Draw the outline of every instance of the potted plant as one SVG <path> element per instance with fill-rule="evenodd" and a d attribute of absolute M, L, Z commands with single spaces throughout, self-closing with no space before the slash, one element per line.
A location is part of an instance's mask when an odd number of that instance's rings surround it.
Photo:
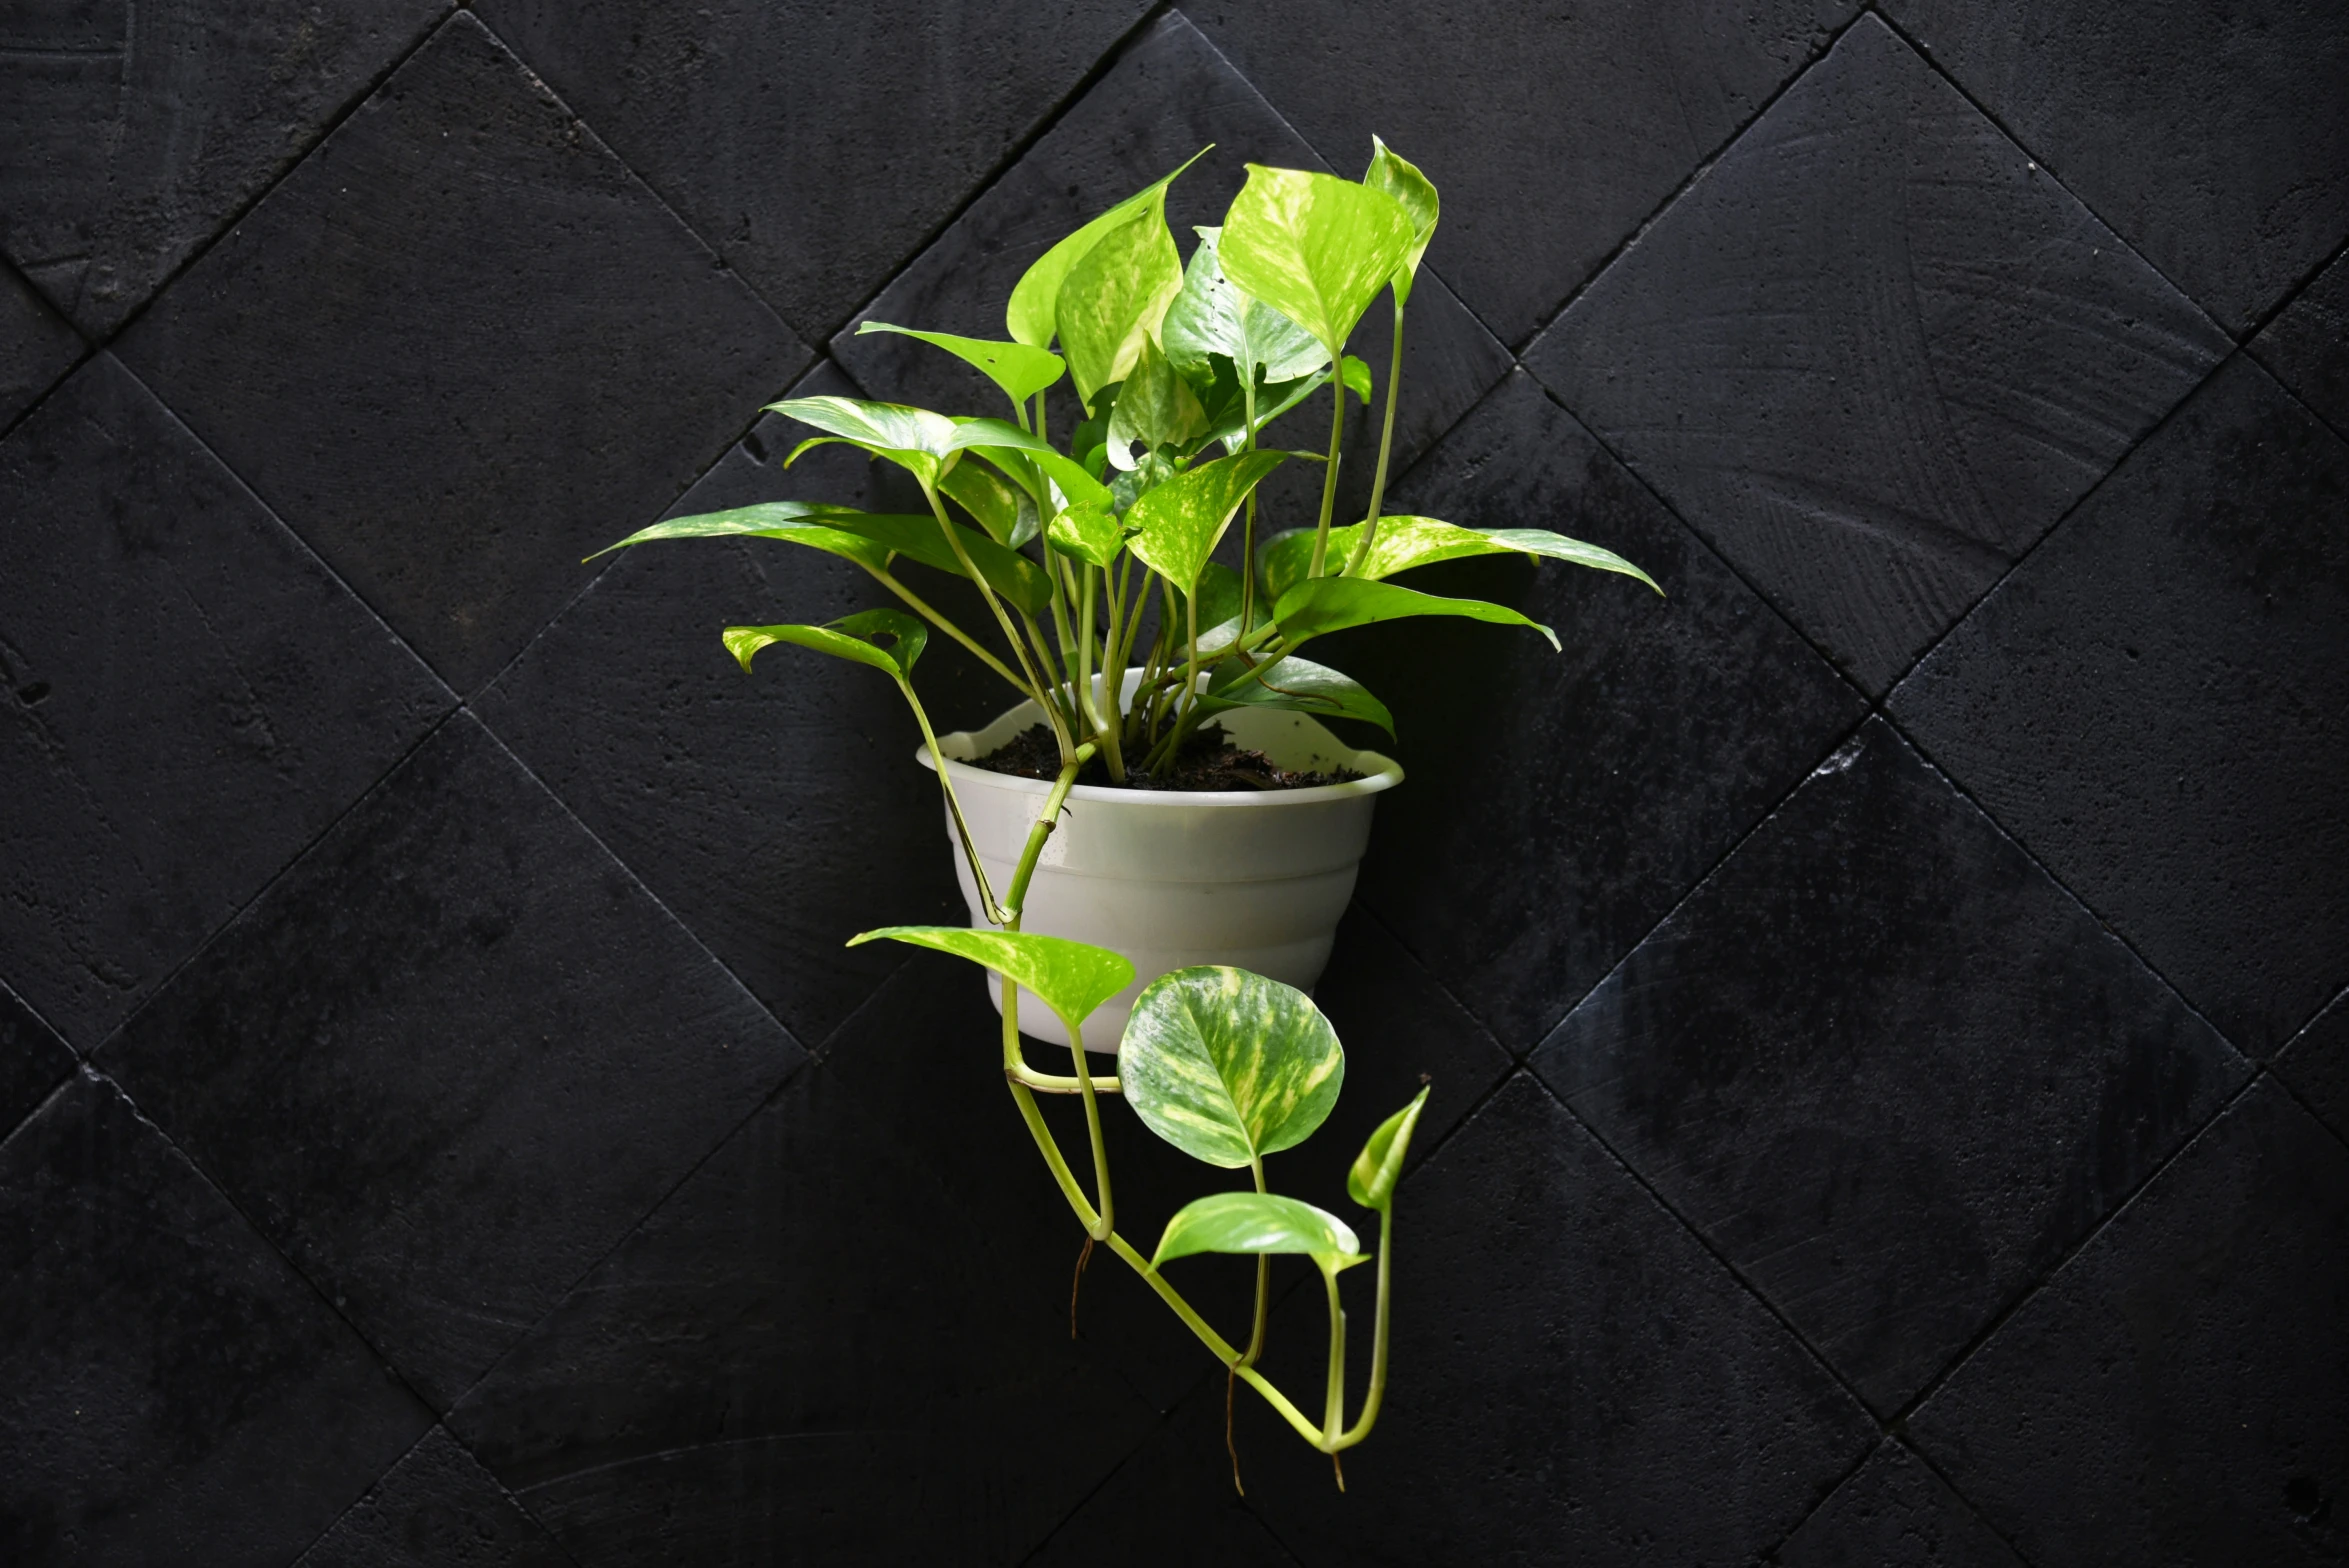
<path fill-rule="evenodd" d="M 1267 1190 L 1263 1160 L 1318 1128 L 1343 1083 L 1343 1048 L 1310 999 L 1365 844 L 1375 794 L 1403 778 L 1391 758 L 1343 746 L 1318 719 L 1351 718 L 1394 733 L 1388 709 L 1352 679 L 1303 655 L 1320 636 L 1384 621 L 1449 615 L 1554 634 L 1504 605 L 1421 593 L 1389 580 L 1415 567 L 1465 556 L 1521 552 L 1652 581 L 1613 552 L 1541 528 L 1478 530 L 1419 516 L 1383 516 L 1408 300 L 1439 212 L 1434 185 L 1377 139 L 1363 180 L 1254 165 L 1220 226 L 1202 229 L 1186 263 L 1163 217 L 1172 172 L 1053 245 L 1012 290 L 1003 341 L 867 322 L 859 330 L 903 333 L 967 361 L 1002 389 L 1012 418 L 957 417 L 903 405 L 814 396 L 771 405 L 816 431 L 796 449 L 843 442 L 903 468 L 920 488 L 928 515 L 883 515 L 816 503 L 774 502 L 660 523 L 615 544 L 748 535 L 819 549 L 855 562 L 901 603 L 822 625 L 729 626 L 721 636 L 747 672 L 761 649 L 788 642 L 886 673 L 906 697 L 938 781 L 972 927 L 894 927 L 863 934 L 956 954 L 983 967 L 1001 1010 L 1003 1067 L 1015 1101 L 1086 1234 L 1077 1275 L 1098 1243 L 1134 1267 L 1226 1366 L 1332 1458 L 1371 1430 L 1385 1383 L 1392 1192 L 1426 1091 L 1382 1125 L 1355 1164 L 1348 1191 L 1381 1222 L 1371 1392 L 1355 1424 L 1343 1422 L 1344 1321 L 1336 1275 L 1370 1256 L 1338 1217 Z M 1122 1096 L 1151 1130 L 1208 1164 L 1251 1171 L 1253 1190 L 1205 1197 L 1177 1213 L 1148 1259 L 1117 1234 L 1099 1098 Z M 1332 1332 L 1327 1407 L 1316 1423 L 1261 1376 L 1269 1254 L 1308 1255 L 1327 1282 Z M 1394 334 L 1367 513 L 1342 526 L 1335 518 L 1346 397 L 1373 400 L 1374 378 L 1342 345 L 1382 292 L 1391 296 Z M 1009 684 L 1019 704 L 977 734 L 936 735 L 911 678 L 931 634 L 946 635 Z M 1165 1279 L 1159 1265 L 1203 1250 L 1259 1256 L 1255 1320 L 1244 1349 L 1219 1336 Z M 1319 511 L 1309 524 L 1262 531 L 1258 487 L 1288 462 L 1320 464 Z M 1071 1170 L 1036 1102 L 1038 1092 L 1081 1099 L 1094 1178 L 1090 1193 Z M 970 582 L 988 620 L 958 625 L 900 575 L 907 562 Z M 1269 427 L 1326 391 L 1331 418 L 1325 450 L 1281 448 Z M 1024 1061 L 1021 1032 L 1071 1047 L 1072 1072 L 1047 1075 Z M 1045 395 L 1067 375 L 1080 416 L 1056 443 Z M 1117 1051 L 1116 1076 L 1099 1075 L 1086 1057 L 1088 1025 L 1095 1049 Z M 1241 570 L 1212 559 L 1236 521 Z"/>

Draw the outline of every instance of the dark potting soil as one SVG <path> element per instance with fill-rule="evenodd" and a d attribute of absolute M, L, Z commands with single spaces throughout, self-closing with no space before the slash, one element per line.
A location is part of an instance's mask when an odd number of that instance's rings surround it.
<path fill-rule="evenodd" d="M 1301 789 L 1337 784 L 1364 777 L 1355 771 L 1307 772 L 1281 768 L 1259 751 L 1238 748 L 1219 727 L 1209 726 L 1192 734 L 1164 774 L 1150 778 L 1130 769 L 1123 788 L 1190 792 Z M 1001 773 L 1049 782 L 1058 779 L 1061 762 L 1058 747 L 1049 728 L 1040 724 L 1018 734 L 989 755 L 975 760 L 973 765 Z M 1112 786 L 1105 763 L 1096 755 L 1078 775 L 1079 784 Z"/>

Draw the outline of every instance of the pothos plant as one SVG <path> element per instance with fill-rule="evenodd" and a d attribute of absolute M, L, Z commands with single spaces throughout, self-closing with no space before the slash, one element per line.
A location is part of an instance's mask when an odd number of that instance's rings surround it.
<path fill-rule="evenodd" d="M 772 502 L 658 523 L 611 548 L 675 538 L 758 537 L 814 548 L 855 563 L 900 602 L 826 624 L 726 627 L 722 639 L 746 671 L 760 649 L 788 642 L 887 673 L 912 707 L 991 929 L 898 926 L 861 934 L 959 955 L 1001 977 L 1003 1072 L 1039 1150 L 1086 1234 L 1076 1271 L 1103 1245 L 1138 1272 L 1219 1361 L 1335 1462 L 1372 1430 L 1386 1385 L 1393 1192 L 1426 1091 L 1382 1124 L 1351 1168 L 1349 1195 L 1379 1217 L 1376 1305 L 1367 1399 L 1351 1425 L 1344 1420 L 1345 1325 L 1337 1274 L 1372 1257 L 1338 1216 L 1267 1189 L 1264 1157 L 1302 1142 L 1327 1117 L 1343 1082 L 1344 1054 L 1331 1025 L 1302 991 L 1232 967 L 1177 969 L 1140 993 L 1109 1078 L 1090 1070 L 1080 1036 L 1085 1018 L 1135 979 L 1131 962 L 1108 949 L 1019 929 L 1030 878 L 1080 772 L 1097 758 L 1113 786 L 1162 774 L 1206 720 L 1244 705 L 1367 721 L 1393 733 L 1389 710 L 1353 679 L 1301 655 L 1320 636 L 1373 623 L 1442 615 L 1551 632 L 1506 605 L 1426 594 L 1388 580 L 1428 563 L 1493 553 L 1547 557 L 1653 582 L 1616 553 L 1542 528 L 1474 529 L 1423 516 L 1383 516 L 1409 299 L 1440 211 L 1433 183 L 1379 140 L 1362 180 L 1254 165 L 1220 226 L 1202 228 L 1186 264 L 1164 219 L 1168 188 L 1189 162 L 1070 233 L 1031 266 L 1010 294 L 1001 341 L 866 321 L 859 331 L 901 333 L 966 361 L 1003 391 L 1011 417 L 958 417 L 904 405 L 819 395 L 770 405 L 817 432 L 792 451 L 846 443 L 911 474 L 928 515 L 877 514 L 825 503 Z M 1057 744 L 1061 767 L 1001 895 L 990 884 L 911 675 L 933 629 L 961 646 L 1036 708 Z M 1253 1190 L 1218 1193 L 1180 1209 L 1148 1258 L 1118 1233 L 1099 1100 L 1121 1095 L 1150 1130 L 1206 1164 L 1251 1172 Z M 1325 1407 L 1316 1422 L 1261 1374 L 1272 1254 L 1309 1257 L 1326 1283 L 1331 1334 Z M 1336 519 L 1347 398 L 1373 401 L 1372 373 L 1343 346 L 1382 292 L 1391 299 L 1393 327 L 1380 437 L 1364 516 Z M 1161 1271 L 1172 1260 L 1206 1251 L 1258 1257 L 1254 1318 L 1243 1345 L 1212 1328 Z M 1319 507 L 1312 522 L 1262 534 L 1257 493 L 1267 477 L 1289 461 L 1320 464 Z M 1023 991 L 1062 1019 L 1075 1057 L 1071 1075 L 1040 1073 L 1025 1062 L 1017 1022 Z M 1094 1176 L 1090 1190 L 1074 1175 L 1037 1103 L 1039 1092 L 1081 1099 Z M 907 562 L 968 581 L 993 628 L 959 625 L 899 574 Z M 1327 392 L 1327 449 L 1304 452 L 1272 444 L 1267 427 Z M 1046 395 L 1068 377 L 1079 417 L 1056 443 Z M 1237 519 L 1241 570 L 1211 559 Z"/>

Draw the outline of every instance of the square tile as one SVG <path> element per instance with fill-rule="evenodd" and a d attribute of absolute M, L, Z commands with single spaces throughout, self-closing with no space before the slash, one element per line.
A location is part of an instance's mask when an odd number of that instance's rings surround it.
<path fill-rule="evenodd" d="M 1864 17 L 1574 303 L 1528 352 L 1527 365 L 1865 688 L 1881 693 L 2228 351 L 2227 337 L 1872 15 Z"/>
<path fill-rule="evenodd" d="M 447 1432 L 437 1425 L 296 1562 L 295 1568 L 572 1568 L 571 1560 Z"/>
<path fill-rule="evenodd" d="M 436 1407 L 452 1403 L 804 1058 L 798 1046 L 471 717 L 460 714 L 413 755 L 145 1008 L 102 1054 L 107 1068 Z M 298 1137 L 255 1137 L 255 1128 L 299 1129 Z"/>
<path fill-rule="evenodd" d="M 101 1563 L 287 1562 L 334 1520 L 429 1424 L 429 1415 L 367 1347 L 113 1086 L 85 1072 L 0 1145 L 0 1559 L 23 1568 Z"/>
<path fill-rule="evenodd" d="M 1804 1523 L 1768 1561 L 1783 1568 L 2022 1568 L 2021 1561 L 1948 1485 L 1898 1443 L 1888 1441 Z"/>
<path fill-rule="evenodd" d="M 1049 7 L 995 7 L 982 13 L 916 7 L 892 10 L 883 26 L 864 8 L 778 7 L 735 0 L 691 8 L 647 6 L 628 0 L 483 0 L 476 8 L 677 210 L 811 340 L 836 326 L 1049 116 L 1148 9 L 1143 0 L 1063 0 Z"/>
<path fill-rule="evenodd" d="M 1915 1441 L 2032 1561 L 2082 1566 L 2185 1562 L 2288 1564 L 2339 1563 L 2349 1546 L 2349 1151 L 2271 1083 L 2261 1083 L 2197 1140 L 1931 1398 L 1910 1422 Z"/>
<path fill-rule="evenodd" d="M 0 21 L 0 142 L 15 150 L 0 177 L 0 245 L 84 331 L 103 338 L 123 323 L 183 262 L 308 150 L 324 129 L 449 8 L 445 0 L 267 0 L 225 7 L 196 0 L 104 0 L 91 4 L 13 6 Z"/>
<path fill-rule="evenodd" d="M 1396 1204 L 1390 1388 L 1375 1431 L 1343 1456 L 1347 1491 L 1337 1492 L 1329 1463 L 1243 1389 L 1236 1435 L 1250 1504 L 1301 1563 L 1316 1565 L 1547 1562 L 1749 1563 L 1794 1526 L 1876 1439 L 1872 1423 L 1806 1350 L 1535 1082 L 1516 1075 L 1403 1186 Z M 1315 1281 L 1295 1293 L 1269 1341 L 1267 1375 L 1317 1409 L 1328 1343 L 1323 1295 Z M 1360 1408 L 1373 1300 L 1366 1267 L 1349 1274 L 1349 1413 Z M 1198 1464 L 1212 1471 L 1223 1458 L 1219 1418 L 1192 1426 Z"/>
<path fill-rule="evenodd" d="M 2281 1051 L 2273 1063 L 2276 1072 L 2335 1131 L 2349 1140 L 2349 993 L 2343 993 Z"/>
<path fill-rule="evenodd" d="M 1504 384 L 1397 487 L 1396 507 L 1477 528 L 1544 526 L 1612 548 L 1643 566 L 1666 591 L 1662 599 L 1629 578 L 1493 557 L 1416 571 L 1402 581 L 1430 592 L 1498 599 L 1557 629 L 1562 655 L 1528 631 L 1432 620 L 1333 636 L 1313 656 L 1360 679 L 1394 709 L 1406 784 L 1381 798 L 1358 896 L 1512 1053 L 1528 1051 L 1862 716 L 1864 703 L 1797 634 L 1522 372 Z"/>
<path fill-rule="evenodd" d="M 80 335 L 39 296 L 13 269 L 0 262 L 0 434 L 38 400 L 76 363 L 86 349 Z"/>
<path fill-rule="evenodd" d="M 1727 1258 L 1884 1417 L 1898 1412 L 2005 1307 L 2057 1264 L 2249 1075 L 2248 1063 L 1878 719 L 1828 762 L 1563 1022 L 1533 1061 L 1549 1084 Z"/>
<path fill-rule="evenodd" d="M 1894 694 L 1890 711 L 1941 765 L 2241 1048 L 2264 1057 L 2349 981 L 2349 815 L 2340 810 L 2341 780 L 2349 771 L 2349 448 L 2246 358 L 2237 357 L 2158 432 Z"/>
<path fill-rule="evenodd" d="M 2249 345 L 2255 356 L 2338 433 L 2349 439 L 2349 253 L 2345 253 L 2304 289 Z"/>
<path fill-rule="evenodd" d="M 5 986 L 0 986 L 0 1140 L 4 1140 L 66 1077 L 78 1063 L 74 1052 Z"/>
<path fill-rule="evenodd" d="M 454 700 L 441 684 L 181 423 L 109 355 L 83 366 L 0 446 L 0 767 L 12 808 L 0 814 L 0 939 L 11 984 L 78 1048 L 91 1051 L 146 993 L 405 753 Z"/>
<path fill-rule="evenodd" d="M 1683 181 L 1737 132 L 1858 8 L 1851 0 L 1767 0 L 1757 5 L 1708 0 L 1654 0 L 1638 7 L 1528 8 L 1500 1 L 1384 9 L 1373 27 L 1340 0 L 1275 7 L 1199 3 L 1187 13 L 1322 153 L 1345 164 L 1378 133 L 1427 172 L 1445 193 L 1445 217 L 1430 257 L 1504 341 L 1522 343 Z"/>
<path fill-rule="evenodd" d="M 458 13 L 193 268 L 123 339 L 122 352 L 216 451 L 462 692 L 486 681 L 578 589 L 583 554 L 658 515 L 809 361 L 807 349 L 536 78 L 467 13 Z"/>
<path fill-rule="evenodd" d="M 1888 0 L 1886 10 L 2098 215 L 2233 331 L 2241 333 L 2349 234 L 2349 101 L 2339 89 L 2349 74 L 2349 13 L 2336 5 L 2267 1 L 2244 6 L 2165 5 L 2156 13 L 2128 13 L 2089 0 Z"/>
<path fill-rule="evenodd" d="M 1002 393 L 976 371 L 932 347 L 895 335 L 857 336 L 863 319 L 1000 339 L 1005 305 L 1019 278 L 1044 251 L 1082 223 L 1215 144 L 1171 189 L 1167 222 L 1186 255 L 1195 242 L 1193 225 L 1217 223 L 1245 180 L 1248 161 L 1323 170 L 1329 168 L 1177 11 L 1159 19 L 1040 139 L 831 340 L 832 354 L 876 397 L 965 414 L 1003 415 Z M 1430 270 L 1415 289 L 1406 323 L 1405 366 L 1389 473 L 1399 474 L 1512 367 L 1507 352 Z M 1364 406 L 1349 399 L 1339 501 L 1347 516 L 1360 516 L 1373 478 L 1383 401 Z M 1265 485 L 1265 530 L 1315 522 L 1322 483 L 1317 465 L 1292 464 Z M 1375 304 L 1349 342 L 1349 350 L 1371 364 L 1382 401 L 1392 342 L 1389 309 Z M 1327 450 L 1328 394 L 1318 394 L 1280 424 L 1281 440 L 1301 448 Z M 1069 383 L 1063 380 L 1050 428 L 1065 432 L 1079 415 Z M 1367 135 L 1357 155 L 1368 162 Z"/>

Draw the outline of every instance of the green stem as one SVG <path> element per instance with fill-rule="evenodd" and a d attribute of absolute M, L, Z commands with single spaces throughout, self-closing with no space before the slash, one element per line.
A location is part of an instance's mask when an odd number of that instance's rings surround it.
<path fill-rule="evenodd" d="M 1244 522 L 1240 626 L 1243 637 L 1252 624 L 1257 570 L 1255 551 L 1257 496 L 1255 487 L 1251 487 L 1246 502 L 1246 513 Z M 1253 452 L 1256 448 L 1254 366 L 1242 368 L 1245 436 L 1244 451 Z"/>
<path fill-rule="evenodd" d="M 1250 1344 L 1242 1359 L 1242 1365 L 1253 1366 L 1261 1357 L 1267 1336 L 1268 1318 L 1270 1255 L 1260 1255 L 1257 1267 L 1253 1325 Z M 1251 1155 L 1251 1168 L 1256 1191 L 1263 1195 L 1267 1190 L 1261 1157 Z"/>
<path fill-rule="evenodd" d="M 1340 451 L 1347 392 L 1341 376 L 1334 376 L 1331 385 L 1334 396 L 1332 423 L 1324 486 L 1317 525 L 1317 531 L 1308 577 L 1317 578 L 1323 575 L 1329 533 L 1331 528 L 1340 464 Z"/>
<path fill-rule="evenodd" d="M 1338 1449 L 1343 1427 L 1345 1338 L 1345 1314 L 1341 1304 L 1337 1269 L 1323 1265 L 1331 1327 L 1324 1429 L 1318 1446 L 1334 1454 Z"/>
<path fill-rule="evenodd" d="M 1081 1028 L 1071 1025 L 1070 1044 L 1073 1060 L 1073 1069 L 1078 1081 L 1095 1168 L 1098 1218 L 1086 1232 L 1096 1243 L 1105 1240 L 1113 1230 L 1114 1208 L 1102 1126 L 1094 1084 L 1081 1040 Z"/>
<path fill-rule="evenodd" d="M 1379 1252 L 1377 1263 L 1377 1294 L 1372 1369 L 1366 1399 L 1355 1425 L 1344 1435 L 1338 1446 L 1342 1448 L 1358 1444 L 1368 1436 L 1379 1414 L 1385 1389 L 1390 1338 L 1390 1262 L 1392 1250 L 1392 1197 L 1381 1213 Z"/>
<path fill-rule="evenodd" d="M 1404 318 L 1404 304 L 1397 298 L 1393 308 L 1393 341 L 1381 440 L 1367 515 L 1361 533 L 1345 567 L 1345 575 L 1356 575 L 1365 562 L 1375 539 L 1388 471 L 1402 363 Z"/>
<path fill-rule="evenodd" d="M 1011 922 L 993 894 L 973 837 L 952 782 L 948 760 L 943 754 L 930 722 L 909 680 L 900 674 L 897 683 L 913 711 L 940 782 L 958 842 L 964 853 L 987 918 L 998 926 L 1008 926 Z"/>
<path fill-rule="evenodd" d="M 961 538 L 959 529 L 951 522 L 933 485 L 924 481 L 923 490 L 944 535 L 963 572 L 976 587 L 993 614 L 1027 677 L 1031 691 L 1051 723 L 1062 755 L 1067 756 L 1072 749 L 1070 740 L 1061 722 L 1047 682 L 1041 678 L 1022 645 L 1020 634 L 992 588 L 975 566 Z"/>
<path fill-rule="evenodd" d="M 1041 702 L 1040 694 L 1018 675 L 950 620 L 931 606 L 887 571 L 866 567 L 868 572 L 918 613 L 974 655 L 1029 700 Z"/>

